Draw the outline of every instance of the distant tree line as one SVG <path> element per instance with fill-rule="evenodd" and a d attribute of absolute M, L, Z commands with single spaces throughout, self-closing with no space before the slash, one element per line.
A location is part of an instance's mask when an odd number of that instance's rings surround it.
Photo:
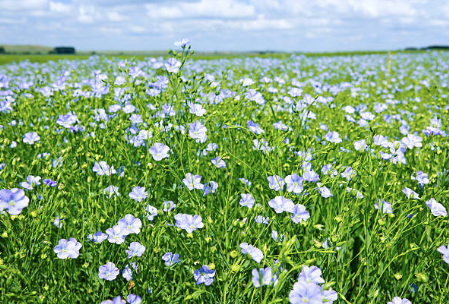
<path fill-rule="evenodd" d="M 56 47 L 52 50 L 48 51 L 28 51 L 30 50 L 22 51 L 6 51 L 5 47 L 1 46 L 0 47 L 0 54 L 22 54 L 26 55 L 35 54 L 75 54 L 76 52 L 75 48 L 73 47 Z"/>
<path fill-rule="evenodd" d="M 428 50 L 449 50 L 449 46 L 445 45 L 432 45 L 434 46 L 430 46 L 421 48 L 411 47 L 405 48 L 406 51 L 411 51 Z"/>

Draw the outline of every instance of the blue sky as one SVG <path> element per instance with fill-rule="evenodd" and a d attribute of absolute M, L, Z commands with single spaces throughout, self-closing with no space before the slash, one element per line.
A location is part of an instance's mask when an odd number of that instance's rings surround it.
<path fill-rule="evenodd" d="M 200 51 L 240 51 L 263 50 L 300 51 L 387 50 L 399 49 L 410 46 L 418 47 L 437 44 L 449 44 L 449 0 L 238 0 L 51 0 L 0 0 L 0 44 L 32 44 L 54 46 L 62 45 L 73 46 L 80 50 L 164 50 L 173 47 L 173 41 L 182 37 L 189 38 L 194 49 Z"/>

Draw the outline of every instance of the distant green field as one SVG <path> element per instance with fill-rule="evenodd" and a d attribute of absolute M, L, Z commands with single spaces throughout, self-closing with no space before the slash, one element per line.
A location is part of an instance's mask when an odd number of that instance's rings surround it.
<path fill-rule="evenodd" d="M 0 65 L 7 64 L 13 62 L 19 62 L 27 60 L 31 62 L 41 62 L 56 61 L 64 59 L 86 59 L 93 55 L 87 52 L 83 52 L 74 55 L 70 54 L 10 54 L 0 55 Z M 262 58 L 267 57 L 284 58 L 289 57 L 292 53 L 198 53 L 193 56 L 194 59 L 202 60 L 203 59 L 231 58 L 242 57 L 260 57 Z M 99 53 L 96 55 L 112 58 L 134 58 L 137 60 L 142 60 L 149 57 L 158 57 L 162 55 L 166 56 L 166 53 L 158 52 L 142 52 L 133 54 L 132 52 L 107 52 L 103 53 Z M 380 54 L 385 54 L 389 51 L 356 51 L 352 52 L 336 52 L 328 53 L 324 52 L 318 53 L 303 53 L 304 55 L 309 57 L 322 56 L 336 56 L 357 55 Z M 391 51 L 392 54 L 401 53 L 421 53 L 427 51 Z"/>

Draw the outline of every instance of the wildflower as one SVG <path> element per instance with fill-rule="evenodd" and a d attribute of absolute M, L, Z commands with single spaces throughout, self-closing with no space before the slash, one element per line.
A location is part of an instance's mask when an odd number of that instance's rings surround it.
<path fill-rule="evenodd" d="M 166 60 L 164 64 L 166 69 L 169 73 L 178 73 L 179 69 L 181 66 L 181 62 L 174 58 L 168 58 L 170 59 Z"/>
<path fill-rule="evenodd" d="M 23 142 L 31 145 L 35 142 L 40 140 L 40 136 L 35 132 L 30 132 L 25 134 L 24 134 L 23 138 Z"/>
<path fill-rule="evenodd" d="M 190 40 L 187 38 L 181 38 L 177 40 L 174 43 L 175 46 L 184 47 L 190 44 Z"/>
<path fill-rule="evenodd" d="M 105 161 L 101 161 L 99 162 L 95 162 L 92 171 L 97 173 L 97 174 L 101 176 L 104 175 L 109 176 L 112 174 L 116 174 L 117 172 L 112 165 L 111 168 Z"/>
<path fill-rule="evenodd" d="M 6 208 L 10 215 L 19 215 L 23 208 L 27 207 L 29 203 L 29 198 L 25 196 L 25 192 L 22 189 L 14 188 L 10 190 L 6 189 L 0 190 L 0 211 Z"/>
<path fill-rule="evenodd" d="M 308 182 L 317 182 L 319 180 L 319 176 L 315 171 L 310 168 L 312 167 L 307 166 L 304 171 L 303 175 L 303 179 Z"/>
<path fill-rule="evenodd" d="M 105 265 L 103 265 L 99 267 L 99 278 L 111 281 L 115 279 L 119 273 L 119 269 L 116 267 L 114 263 L 110 262 L 109 262 Z"/>
<path fill-rule="evenodd" d="M 171 149 L 167 146 L 161 143 L 155 143 L 149 150 L 150 153 L 155 161 L 159 161 L 165 158 L 169 158 L 169 154 L 168 153 L 170 150 Z"/>
<path fill-rule="evenodd" d="M 97 243 L 101 243 L 105 240 L 108 239 L 108 234 L 103 233 L 100 231 L 98 231 L 94 234 L 90 234 L 88 235 L 88 239 Z"/>
<path fill-rule="evenodd" d="M 255 217 L 255 221 L 260 224 L 268 224 L 270 219 L 268 218 L 266 218 L 260 215 L 259 215 Z"/>
<path fill-rule="evenodd" d="M 417 180 L 419 185 L 420 185 L 421 189 L 424 189 L 424 185 L 429 183 L 429 181 L 428 174 L 424 173 L 421 171 L 417 171 L 416 176 L 415 178 L 412 174 L 411 177 L 412 180 Z"/>
<path fill-rule="evenodd" d="M 322 184 L 318 183 L 317 189 L 321 195 L 322 197 L 326 198 L 333 197 L 333 196 L 330 190 L 325 186 L 321 186 L 321 185 Z"/>
<path fill-rule="evenodd" d="M 322 168 L 321 172 L 325 175 L 327 175 L 332 168 L 332 165 L 330 164 L 326 164 L 328 165 L 324 165 Z"/>
<path fill-rule="evenodd" d="M 358 151 L 362 149 L 365 150 L 367 149 L 366 141 L 367 140 L 364 139 L 354 142 L 354 148 Z"/>
<path fill-rule="evenodd" d="M 388 202 L 384 200 L 378 199 L 378 203 L 375 203 L 374 205 L 375 209 L 379 209 L 380 206 L 382 206 L 382 210 L 383 214 L 387 213 L 391 213 L 392 214 L 393 212 L 391 203 Z"/>
<path fill-rule="evenodd" d="M 45 179 L 43 180 L 44 184 L 54 187 L 58 186 L 57 185 L 57 182 L 50 179 Z"/>
<path fill-rule="evenodd" d="M 162 259 L 168 267 L 169 266 L 182 262 L 181 261 L 179 258 L 179 254 L 175 253 L 176 254 L 172 254 L 172 252 L 166 252 L 162 257 Z"/>
<path fill-rule="evenodd" d="M 201 216 L 197 215 L 191 216 L 193 215 L 185 214 L 178 214 L 174 217 L 176 221 L 175 226 L 178 228 L 184 229 L 187 233 L 191 233 L 196 230 L 204 227 Z"/>
<path fill-rule="evenodd" d="M 202 117 L 207 111 L 199 104 L 189 103 L 189 112 L 197 116 Z"/>
<path fill-rule="evenodd" d="M 210 269 L 209 266 L 205 265 L 203 265 L 199 270 L 195 270 L 194 274 L 194 278 L 196 281 L 196 283 L 197 285 L 204 284 L 207 286 L 211 285 L 213 281 L 213 279 L 215 275 L 215 271 Z"/>
<path fill-rule="evenodd" d="M 257 262 L 258 263 L 260 263 L 264 257 L 264 256 L 261 250 L 251 245 L 248 245 L 248 243 L 243 243 L 238 246 L 243 250 L 241 250 L 242 254 L 249 254 L 253 260 Z"/>
<path fill-rule="evenodd" d="M 213 164 L 218 168 L 226 168 L 226 164 L 223 160 L 218 157 L 216 157 L 212 159 L 212 164 Z"/>
<path fill-rule="evenodd" d="M 81 243 L 77 242 L 75 238 L 70 238 L 68 241 L 64 239 L 59 240 L 59 242 L 57 246 L 55 246 L 54 251 L 60 259 L 65 259 L 69 257 L 73 259 L 77 258 L 79 255 L 79 250 L 82 246 Z"/>
<path fill-rule="evenodd" d="M 303 282 L 302 281 L 294 284 L 293 289 L 289 294 L 289 299 L 290 303 L 295 304 L 305 303 L 312 304 L 322 304 L 323 302 L 320 288 L 317 284 L 313 283 Z"/>
<path fill-rule="evenodd" d="M 119 187 L 110 185 L 110 186 L 106 187 L 108 188 L 103 189 L 103 194 L 108 195 L 108 198 L 111 198 L 113 194 L 118 195 L 116 196 L 120 196 L 119 192 L 118 191 Z"/>
<path fill-rule="evenodd" d="M 285 211 L 289 212 L 293 212 L 294 205 L 293 201 L 282 196 L 276 196 L 275 198 L 269 201 L 268 205 L 274 209 L 276 213 L 281 213 Z"/>
<path fill-rule="evenodd" d="M 337 132 L 333 131 L 334 132 L 329 132 L 325 135 L 325 139 L 330 142 L 337 143 L 343 142 L 342 141 L 342 140 Z"/>
<path fill-rule="evenodd" d="M 284 180 L 279 176 L 275 175 L 274 176 L 270 176 L 266 179 L 268 180 L 270 189 L 272 189 L 276 191 L 278 191 L 282 190 L 285 184 Z"/>
<path fill-rule="evenodd" d="M 116 297 L 112 300 L 106 300 L 101 302 L 100 304 L 121 304 L 126 303 L 120 298 L 122 297 L 118 296 Z"/>
<path fill-rule="evenodd" d="M 447 216 L 447 212 L 444 206 L 436 201 L 434 198 L 431 198 L 430 200 L 426 202 L 426 204 L 430 209 L 433 215 L 436 216 Z"/>
<path fill-rule="evenodd" d="M 352 168 L 352 167 L 347 167 L 344 172 L 341 173 L 341 175 L 342 177 L 347 179 L 349 181 L 351 180 L 351 176 L 356 174 L 355 173 L 353 169 Z"/>
<path fill-rule="evenodd" d="M 324 289 L 321 290 L 321 294 L 323 298 L 323 299 L 323 303 L 327 303 L 331 304 L 338 299 L 338 293 L 330 288 L 328 290 L 324 290 Z M 326 301 L 324 301 L 324 300 L 328 300 Z"/>
<path fill-rule="evenodd" d="M 204 192 L 203 195 L 204 196 L 210 193 L 215 193 L 215 191 L 218 187 L 218 183 L 214 182 L 215 181 L 211 181 L 208 183 L 204 184 L 203 191 Z"/>
<path fill-rule="evenodd" d="M 108 240 L 111 244 L 112 243 L 120 244 L 124 242 L 126 235 L 123 234 L 120 226 L 118 225 L 114 225 L 113 227 L 106 230 L 106 234 L 108 234 Z"/>
<path fill-rule="evenodd" d="M 405 136 L 401 141 L 402 143 L 406 145 L 408 149 L 412 149 L 415 147 L 422 147 L 422 142 L 421 144 L 422 139 L 421 137 L 416 135 L 410 134 L 408 134 L 406 138 Z"/>
<path fill-rule="evenodd" d="M 59 216 L 57 216 L 54 221 L 54 225 L 58 228 L 62 228 L 65 222 L 62 218 L 61 220 Z"/>
<path fill-rule="evenodd" d="M 279 235 L 277 231 L 275 230 L 273 230 L 271 234 L 271 238 L 277 242 L 282 243 L 285 238 L 285 235 L 283 234 Z"/>
<path fill-rule="evenodd" d="M 132 192 L 129 193 L 129 197 L 134 200 L 138 202 L 141 202 L 147 198 L 148 198 L 148 194 L 145 190 L 145 187 L 134 186 Z"/>
<path fill-rule="evenodd" d="M 254 121 L 248 120 L 247 123 L 248 127 L 250 131 L 257 135 L 264 133 L 264 130 L 261 129 L 259 124 L 252 122 Z"/>
<path fill-rule="evenodd" d="M 128 265 L 131 265 L 131 269 L 127 264 L 125 267 L 122 273 L 122 276 L 128 281 L 132 280 L 132 270 L 133 268 L 136 274 L 137 272 L 137 264 L 134 262 L 132 262 Z"/>
<path fill-rule="evenodd" d="M 298 282 L 311 283 L 321 284 L 325 283 L 325 280 L 321 277 L 322 273 L 321 269 L 319 267 L 315 266 L 307 267 L 309 266 L 304 265 L 302 268 L 301 272 L 298 279 Z"/>
<path fill-rule="evenodd" d="M 303 178 L 298 175 L 295 173 L 291 174 L 293 175 L 288 175 L 285 179 L 285 181 L 287 185 L 287 191 L 290 192 L 297 194 L 301 193 L 303 190 Z"/>
<path fill-rule="evenodd" d="M 240 181 L 249 187 L 251 186 L 251 182 L 248 180 L 244 178 L 239 178 L 239 182 Z"/>
<path fill-rule="evenodd" d="M 189 124 L 188 123 L 189 129 L 189 135 L 192 139 L 196 139 L 201 143 L 202 143 L 206 142 L 207 138 L 206 131 L 207 133 L 207 128 L 201 123 L 198 121 L 193 122 L 195 123 Z"/>
<path fill-rule="evenodd" d="M 254 205 L 255 201 L 252 196 L 251 194 L 243 194 L 242 192 L 241 196 L 242 198 L 239 202 L 239 203 L 241 206 L 245 206 L 249 208 L 250 210 Z"/>
<path fill-rule="evenodd" d="M 409 198 L 415 199 L 419 200 L 420 198 L 418 194 L 412 190 L 406 187 L 403 190 L 404 194 Z"/>
<path fill-rule="evenodd" d="M 129 259 L 135 256 L 140 257 L 142 256 L 145 251 L 145 247 L 139 243 L 137 242 L 132 242 L 129 247 L 126 251 L 128 254 L 128 259 Z"/>
<path fill-rule="evenodd" d="M 185 184 L 189 190 L 198 189 L 204 189 L 204 185 L 202 184 L 201 183 L 201 178 L 203 178 L 199 175 L 192 175 L 191 173 L 187 173 L 185 178 L 181 181 Z"/>
<path fill-rule="evenodd" d="M 436 250 L 443 255 L 443 259 L 448 265 L 449 263 L 449 245 L 445 246 L 443 246 L 445 245 L 441 246 Z"/>
<path fill-rule="evenodd" d="M 121 233 L 125 236 L 133 233 L 138 234 L 142 225 L 141 220 L 136 218 L 132 215 L 131 214 L 127 214 L 126 216 L 118 221 L 118 225 L 121 229 Z"/>
<path fill-rule="evenodd" d="M 138 295 L 132 294 L 128 294 L 127 299 L 127 303 L 132 304 L 138 304 L 142 303 L 142 299 Z"/>
<path fill-rule="evenodd" d="M 245 78 L 242 80 L 239 81 L 242 82 L 242 86 L 247 87 L 245 86 L 250 86 L 255 83 L 252 79 L 248 78 Z"/>
<path fill-rule="evenodd" d="M 391 302 L 388 302 L 388 304 L 411 304 L 413 303 L 409 300 L 405 298 L 403 299 L 402 299 L 399 297 L 394 297 Z"/>
<path fill-rule="evenodd" d="M 32 175 L 28 175 L 30 176 L 27 176 L 27 181 L 25 182 L 20 182 L 19 185 L 28 190 L 33 190 L 33 187 L 41 184 L 40 181 L 41 177 L 40 176 L 36 176 L 36 177 Z"/>
<path fill-rule="evenodd" d="M 310 214 L 309 213 L 304 206 L 300 204 L 296 204 L 293 208 L 292 213 L 293 214 L 292 219 L 297 225 L 299 222 L 306 221 L 310 218 Z"/>
<path fill-rule="evenodd" d="M 176 205 L 173 201 L 166 201 L 162 204 L 164 204 L 164 208 L 163 211 L 165 212 L 169 212 L 175 209 Z"/>
<path fill-rule="evenodd" d="M 276 286 L 278 282 L 277 276 L 275 275 L 273 276 L 271 267 L 266 267 L 268 268 L 261 268 L 258 270 L 257 268 L 252 270 L 252 274 L 253 276 L 252 281 L 255 288 L 258 288 L 265 285 L 266 286 L 271 285 L 269 284 L 274 283 L 274 286 Z"/>
<path fill-rule="evenodd" d="M 145 215 L 146 218 L 150 221 L 151 221 L 155 218 L 154 217 L 158 215 L 158 210 L 154 207 L 150 205 L 147 205 L 145 209 L 146 214 Z"/>

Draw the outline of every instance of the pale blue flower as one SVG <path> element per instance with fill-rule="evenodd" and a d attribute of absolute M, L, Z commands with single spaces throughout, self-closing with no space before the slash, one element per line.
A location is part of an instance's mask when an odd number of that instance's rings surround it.
<path fill-rule="evenodd" d="M 250 245 L 247 243 L 242 243 L 238 246 L 242 249 L 241 251 L 243 255 L 249 254 L 253 260 L 257 262 L 258 263 L 260 263 L 264 257 L 264 256 L 261 250 L 257 248 L 252 245 Z"/>
<path fill-rule="evenodd" d="M 194 278 L 196 281 L 196 283 L 197 285 L 204 284 L 207 286 L 211 285 L 213 281 L 213 279 L 215 275 L 215 271 L 210 269 L 209 266 L 205 265 L 203 265 L 199 270 L 195 270 L 194 274 Z"/>
<path fill-rule="evenodd" d="M 115 279 L 119 273 L 119 269 L 116 267 L 114 263 L 110 262 L 109 262 L 105 265 L 103 265 L 99 267 L 99 277 L 100 279 L 104 279 L 106 280 L 111 281 Z"/>

